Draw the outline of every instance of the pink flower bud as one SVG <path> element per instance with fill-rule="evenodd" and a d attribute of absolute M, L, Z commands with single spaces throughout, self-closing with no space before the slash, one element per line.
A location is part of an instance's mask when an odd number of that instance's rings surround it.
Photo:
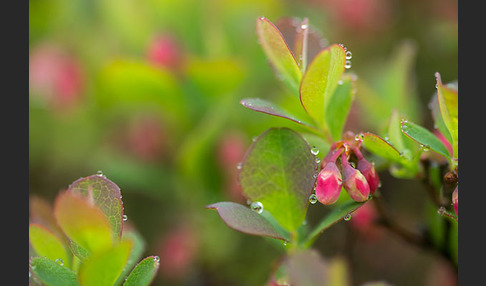
<path fill-rule="evenodd" d="M 342 173 L 343 177 L 343 185 L 346 190 L 353 200 L 358 202 L 362 202 L 367 200 L 370 193 L 370 187 L 366 179 L 360 171 L 352 167 L 349 163 L 344 153 L 341 155 L 343 171 Z"/>
<path fill-rule="evenodd" d="M 458 186 L 457 186 L 452 195 L 452 202 L 454 210 L 456 214 L 457 217 L 458 215 Z"/>
<path fill-rule="evenodd" d="M 328 162 L 325 166 L 320 172 L 318 176 L 316 185 L 316 189 L 315 193 L 318 201 L 325 205 L 329 205 L 335 203 L 339 197 L 342 186 L 342 179 L 341 174 L 338 168 L 334 162 Z"/>
<path fill-rule="evenodd" d="M 357 169 L 362 173 L 369 185 L 370 193 L 373 194 L 378 189 L 380 182 L 379 176 L 378 175 L 374 167 L 374 165 L 369 162 L 364 158 L 362 158 L 358 160 Z"/>

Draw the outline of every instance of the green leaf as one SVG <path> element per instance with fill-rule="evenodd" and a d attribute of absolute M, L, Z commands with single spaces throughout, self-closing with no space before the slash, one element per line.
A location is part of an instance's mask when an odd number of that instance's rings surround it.
<path fill-rule="evenodd" d="M 284 118 L 291 120 L 299 124 L 313 128 L 313 124 L 306 122 L 303 120 L 298 118 L 292 114 L 280 107 L 275 104 L 265 100 L 258 98 L 247 98 L 240 101 L 241 104 L 247 108 L 251 109 L 255 111 L 264 113 Z"/>
<path fill-rule="evenodd" d="M 284 232 L 280 231 L 276 228 L 263 216 L 245 206 L 236 203 L 228 202 L 221 202 L 205 206 L 209 209 L 216 209 L 223 220 L 230 228 L 247 234 L 260 236 L 264 236 L 282 240 L 288 241 L 289 237 Z"/>
<path fill-rule="evenodd" d="M 111 229 L 106 217 L 100 209 L 90 204 L 85 198 L 70 192 L 65 192 L 58 195 L 55 202 L 54 209 L 54 214 L 60 226 L 69 239 L 75 242 L 73 250 L 73 253 L 84 259 L 87 251 L 88 254 L 112 246 L 112 240 Z"/>
<path fill-rule="evenodd" d="M 137 261 L 141 258 L 146 246 L 145 242 L 143 238 L 139 232 L 135 228 L 131 227 L 126 227 L 130 225 L 125 222 L 121 241 L 130 241 L 132 244 L 132 248 L 128 260 L 116 282 L 114 285 L 121 285 L 123 281 L 126 277 L 131 271 L 135 265 Z"/>
<path fill-rule="evenodd" d="M 84 286 L 112 286 L 120 275 L 128 259 L 132 245 L 131 241 L 123 241 L 110 248 L 94 253 L 87 259 L 82 264 L 79 269 L 78 275 L 80 283 Z"/>
<path fill-rule="evenodd" d="M 260 201 L 263 205 L 264 209 L 269 211 L 278 222 L 286 229 L 292 232 L 296 230 L 304 221 L 309 201 L 308 199 L 312 191 L 317 173 L 317 165 L 315 156 L 310 152 L 310 148 L 306 141 L 297 133 L 287 128 L 270 128 L 259 136 L 253 143 L 245 156 L 239 178 L 244 195 L 253 202 Z"/>
<path fill-rule="evenodd" d="M 458 159 L 458 91 L 451 88 L 442 84 L 440 74 L 436 72 L 437 84 L 437 89 L 438 101 L 442 118 L 451 136 L 453 149 L 453 157 Z"/>
<path fill-rule="evenodd" d="M 452 139 L 450 134 L 445 124 L 440 111 L 437 94 L 435 93 L 431 101 L 429 106 L 431 110 L 431 112 L 434 122 L 434 128 L 439 130 L 445 138 L 451 145 L 452 147 Z"/>
<path fill-rule="evenodd" d="M 80 284 L 77 279 L 76 274 L 71 270 L 47 258 L 43 257 L 33 257 L 30 261 L 30 268 L 31 272 L 47 286 L 79 286 Z"/>
<path fill-rule="evenodd" d="M 412 154 L 418 149 L 415 142 L 401 132 L 401 119 L 397 109 L 394 109 L 388 123 L 388 133 L 387 131 L 388 140 L 398 151 L 403 153 L 407 157 L 408 161 L 412 159 Z"/>
<path fill-rule="evenodd" d="M 339 221 L 343 220 L 346 215 L 350 214 L 358 209 L 368 201 L 362 202 L 356 202 L 350 198 L 349 200 L 345 202 L 338 205 L 333 205 L 331 210 L 329 214 L 327 214 L 308 236 L 305 244 L 308 246 L 312 245 L 312 244 L 319 235 L 326 230 Z"/>
<path fill-rule="evenodd" d="M 393 146 L 382 138 L 374 134 L 370 133 L 363 133 L 362 135 L 363 141 L 363 145 L 366 149 L 375 154 L 381 157 L 390 161 L 402 164 L 406 164 L 406 159 L 401 156 L 399 151 Z"/>
<path fill-rule="evenodd" d="M 325 114 L 332 95 L 337 87 L 340 79 L 345 69 L 345 50 L 341 45 L 334 44 L 320 52 L 313 60 L 308 67 L 300 85 L 300 96 L 301 102 L 306 111 L 318 124 L 320 128 L 325 129 L 326 127 L 326 118 Z"/>
<path fill-rule="evenodd" d="M 146 286 L 150 285 L 156 274 L 160 264 L 159 262 L 159 258 L 154 256 L 149 256 L 142 260 L 132 271 L 127 278 L 123 285 L 126 286 Z"/>
<path fill-rule="evenodd" d="M 402 132 L 420 144 L 422 144 L 425 148 L 429 148 L 434 151 L 449 159 L 450 159 L 450 155 L 447 149 L 437 136 L 432 133 L 426 129 L 416 124 L 404 120 L 401 123 L 401 128 Z"/>
<path fill-rule="evenodd" d="M 53 261 L 60 259 L 62 260 L 65 266 L 69 268 L 71 264 L 71 254 L 66 245 L 59 238 L 46 228 L 41 225 L 35 224 L 29 224 L 29 239 L 32 246 L 37 255 L 45 257 Z"/>
<path fill-rule="evenodd" d="M 92 204 L 96 206 L 105 214 L 109 221 L 110 226 L 112 230 L 112 235 L 115 240 L 120 238 L 121 234 L 123 219 L 123 208 L 120 190 L 116 184 L 102 175 L 92 175 L 77 180 L 70 185 L 68 191 L 81 195 L 89 200 Z"/>
<path fill-rule="evenodd" d="M 278 77 L 283 79 L 284 83 L 296 94 L 297 94 L 302 76 L 301 71 L 293 55 L 278 28 L 266 18 L 261 17 L 257 19 L 256 26 L 259 41 L 270 62 L 276 70 Z"/>
<path fill-rule="evenodd" d="M 336 141 L 340 140 L 355 94 L 354 84 L 355 80 L 352 76 L 345 76 L 342 80 L 338 85 L 331 98 L 326 111 L 325 115 L 327 124 L 332 138 Z"/>

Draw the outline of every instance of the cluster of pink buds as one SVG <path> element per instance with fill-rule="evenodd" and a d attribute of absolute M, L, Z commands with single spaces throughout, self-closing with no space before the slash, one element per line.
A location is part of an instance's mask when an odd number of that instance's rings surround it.
<path fill-rule="evenodd" d="M 333 144 L 329 152 L 321 161 L 321 170 L 317 178 L 315 193 L 318 201 L 325 205 L 329 205 L 335 203 L 339 197 L 342 187 L 344 188 L 352 199 L 358 202 L 363 202 L 378 189 L 380 182 L 378 175 L 373 164 L 366 160 L 360 150 L 361 146 L 361 141 L 358 135 L 357 140 L 347 140 L 339 141 Z"/>

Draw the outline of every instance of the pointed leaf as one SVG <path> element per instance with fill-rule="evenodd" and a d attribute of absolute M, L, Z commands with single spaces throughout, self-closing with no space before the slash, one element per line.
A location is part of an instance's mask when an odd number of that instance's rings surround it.
<path fill-rule="evenodd" d="M 258 201 L 262 203 L 265 210 L 269 211 L 276 220 L 286 229 L 294 232 L 304 221 L 310 195 L 312 191 L 317 173 L 317 165 L 315 156 L 310 152 L 310 148 L 306 141 L 297 133 L 287 128 L 271 128 L 260 135 L 247 152 L 239 176 L 244 195 L 253 202 Z"/>
<path fill-rule="evenodd" d="M 340 79 L 345 69 L 345 51 L 342 46 L 334 44 L 319 53 L 309 65 L 303 78 L 300 87 L 300 96 L 301 102 L 306 111 L 318 124 L 322 128 L 324 128 L 326 119 L 325 114 L 332 95 L 337 87 Z"/>
<path fill-rule="evenodd" d="M 375 154 L 381 157 L 390 161 L 402 164 L 406 164 L 406 159 L 400 155 L 400 152 L 393 146 L 382 138 L 374 134 L 370 133 L 363 133 L 363 145 L 366 149 Z"/>
<path fill-rule="evenodd" d="M 303 59 L 305 53 L 308 63 L 322 50 L 328 47 L 329 45 L 328 41 L 322 37 L 321 33 L 305 20 L 301 20 L 297 18 L 280 18 L 275 24 L 283 36 L 283 37 L 300 66 L 302 71 L 305 71 L 306 67 L 302 65 L 301 54 Z M 307 47 L 304 54 L 304 34 L 306 34 L 306 39 Z M 304 29 L 302 29 L 302 25 L 304 25 Z"/>
<path fill-rule="evenodd" d="M 65 266 L 69 268 L 71 264 L 71 254 L 66 245 L 59 238 L 46 228 L 41 225 L 35 224 L 29 224 L 29 239 L 32 246 L 37 255 L 45 257 L 53 261 L 60 259 L 62 260 Z"/>
<path fill-rule="evenodd" d="M 453 151 L 454 151 L 453 157 L 457 158 L 458 154 L 458 95 L 458 91 L 451 88 L 442 84 L 440 74 L 436 72 L 437 83 L 437 87 L 438 101 L 442 118 L 451 136 L 452 140 Z"/>
<path fill-rule="evenodd" d="M 92 204 L 96 206 L 105 214 L 109 221 L 112 231 L 113 239 L 120 239 L 123 220 L 123 207 L 121 199 L 121 195 L 119 187 L 109 179 L 102 175 L 92 175 L 77 180 L 70 185 L 68 191 L 79 194 L 88 199 Z"/>
<path fill-rule="evenodd" d="M 259 98 L 247 98 L 240 101 L 241 104 L 246 107 L 255 111 L 256 111 L 288 119 L 305 126 L 312 127 L 314 126 L 312 124 L 299 119 L 292 114 L 273 103 Z"/>
<path fill-rule="evenodd" d="M 263 216 L 240 204 L 229 202 L 219 202 L 208 206 L 205 208 L 212 209 L 216 209 L 223 220 L 230 228 L 248 234 L 269 237 L 286 241 L 289 239 L 285 234 L 280 232 Z"/>
<path fill-rule="evenodd" d="M 402 132 L 408 136 L 412 139 L 421 144 L 426 148 L 429 148 L 434 151 L 449 159 L 450 159 L 450 155 L 447 149 L 437 136 L 432 133 L 426 129 L 418 125 L 411 122 L 406 121 L 402 121 L 401 128 Z"/>
<path fill-rule="evenodd" d="M 82 263 L 79 269 L 78 275 L 80 283 L 84 286 L 113 286 L 119 275 L 120 275 L 128 259 L 132 245 L 131 241 L 123 241 L 112 247 L 95 253 Z"/>
<path fill-rule="evenodd" d="M 451 145 L 452 147 L 452 138 L 450 134 L 446 125 L 445 124 L 441 114 L 439 105 L 438 100 L 437 93 L 435 93 L 429 105 L 434 122 L 434 129 L 438 129 L 440 132 Z"/>
<path fill-rule="evenodd" d="M 355 80 L 350 76 L 346 76 L 338 85 L 331 98 L 325 114 L 327 124 L 332 138 L 336 141 L 340 140 L 349 112 L 355 95 L 354 82 Z"/>
<path fill-rule="evenodd" d="M 132 271 L 127 278 L 123 285 L 126 286 L 146 286 L 150 285 L 156 274 L 160 264 L 159 262 L 159 258 L 154 256 L 149 256 L 138 263 L 136 267 Z"/>
<path fill-rule="evenodd" d="M 318 236 L 320 234 L 339 221 L 343 220 L 346 215 L 350 214 L 358 209 L 368 201 L 362 202 L 356 202 L 350 198 L 349 200 L 341 204 L 332 206 L 332 209 L 330 213 L 324 217 L 321 221 L 308 236 L 306 243 L 307 246 L 310 246 Z"/>
<path fill-rule="evenodd" d="M 293 92 L 297 93 L 299 89 L 299 85 L 302 77 L 301 71 L 293 55 L 278 28 L 267 19 L 262 17 L 257 19 L 256 26 L 259 41 L 266 55 L 278 74 Z"/>
<path fill-rule="evenodd" d="M 61 265 L 47 258 L 43 257 L 33 257 L 30 261 L 30 269 L 35 276 L 42 281 L 45 285 L 50 286 L 79 286 L 80 284 L 77 279 L 76 275 L 73 271 L 68 268 Z"/>
<path fill-rule="evenodd" d="M 81 251 L 94 252 L 111 246 L 112 242 L 111 229 L 107 219 L 100 209 L 92 205 L 84 198 L 70 192 L 65 192 L 59 194 L 55 201 L 54 210 L 54 215 L 63 231 L 69 238 L 75 242 L 75 245 L 81 247 Z M 83 258 L 86 255 L 83 255 L 79 258 Z"/>

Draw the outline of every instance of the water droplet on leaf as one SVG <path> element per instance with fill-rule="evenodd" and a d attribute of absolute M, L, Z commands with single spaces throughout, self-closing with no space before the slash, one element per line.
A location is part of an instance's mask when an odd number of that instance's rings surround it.
<path fill-rule="evenodd" d="M 98 172 L 97 170 L 97 175 L 99 176 L 106 177 L 100 169 Z"/>
<path fill-rule="evenodd" d="M 309 202 L 312 204 L 318 203 L 317 202 L 317 196 L 315 194 L 311 194 L 309 198 Z"/>
<path fill-rule="evenodd" d="M 237 169 L 240 170 L 242 169 L 242 163 L 238 163 L 237 165 Z"/>
<path fill-rule="evenodd" d="M 257 201 L 258 202 L 252 202 L 250 206 L 251 210 L 252 210 L 260 214 L 263 212 L 263 205 L 262 203 Z"/>
<path fill-rule="evenodd" d="M 351 51 L 347 51 L 346 54 L 346 59 L 349 60 L 352 58 L 352 54 Z"/>
<path fill-rule="evenodd" d="M 350 221 L 352 216 L 350 215 L 352 214 L 346 214 L 343 219 L 345 220 L 343 221 Z"/>
<path fill-rule="evenodd" d="M 160 257 L 158 256 L 154 256 L 154 258 L 153 258 L 155 262 L 159 263 L 160 261 Z"/>
<path fill-rule="evenodd" d="M 319 149 L 315 146 L 314 145 L 311 149 L 311 152 L 313 155 L 317 155 L 319 153 Z"/>
<path fill-rule="evenodd" d="M 123 215 L 122 219 L 123 217 L 123 221 L 127 221 L 128 219 L 127 215 Z"/>
<path fill-rule="evenodd" d="M 60 258 L 56 259 L 55 262 L 61 266 L 65 265 L 64 264 L 63 260 Z"/>
<path fill-rule="evenodd" d="M 352 61 L 347 60 L 345 63 L 345 67 L 346 69 L 350 69 L 352 65 L 351 62 Z"/>

